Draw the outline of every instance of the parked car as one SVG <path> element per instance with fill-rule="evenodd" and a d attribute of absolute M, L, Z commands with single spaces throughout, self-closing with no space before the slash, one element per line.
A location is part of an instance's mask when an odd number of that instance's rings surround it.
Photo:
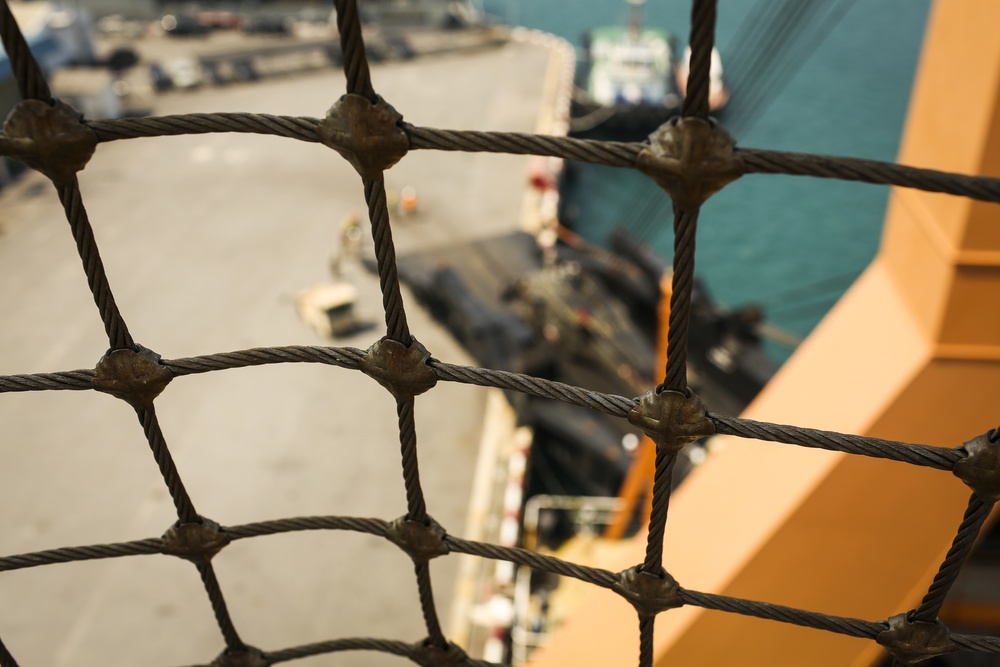
<path fill-rule="evenodd" d="M 171 36 L 181 37 L 196 36 L 203 36 L 209 33 L 212 29 L 207 26 L 203 25 L 194 17 L 183 15 L 175 15 L 169 14 L 162 17 L 160 24 L 165 33 Z"/>
<path fill-rule="evenodd" d="M 149 80 L 151 85 L 155 91 L 160 92 L 172 89 L 174 85 L 170 76 L 160 64 L 152 61 L 148 66 L 148 70 Z"/>
<path fill-rule="evenodd" d="M 194 60 L 190 58 L 177 58 L 169 62 L 167 68 L 168 73 L 173 82 L 173 85 L 179 89 L 194 89 L 200 87 L 203 82 L 203 77 L 200 65 Z"/>
<path fill-rule="evenodd" d="M 243 31 L 248 34 L 262 34 L 283 35 L 291 33 L 293 25 L 293 20 L 287 17 L 283 18 L 275 17 L 258 16 L 243 23 Z"/>

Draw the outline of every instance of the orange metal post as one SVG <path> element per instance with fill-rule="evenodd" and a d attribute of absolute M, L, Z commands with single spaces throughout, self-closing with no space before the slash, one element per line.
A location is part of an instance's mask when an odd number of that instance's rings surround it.
<path fill-rule="evenodd" d="M 900 189 L 892 194 L 880 253 L 876 260 L 746 412 L 750 418 L 950 447 L 998 425 L 1000 411 L 1000 206 Z M 970 490 L 948 473 L 862 457 L 730 438 L 682 486 L 671 503 L 663 565 L 685 587 L 871 620 L 885 619 L 919 604 L 960 523 Z M 973 174 L 1000 175 L 1000 4 L 992 0 L 938 0 L 933 7 L 900 155 L 902 163 Z M 870 665 L 883 654 L 875 642 L 686 606 L 657 616 L 655 651 L 657 665 Z M 599 591 L 536 655 L 535 666 L 636 664 L 638 631 L 635 611 L 611 592 Z M 637 538 L 629 561 L 607 565 L 620 570 L 643 561 L 644 541 Z"/>
<path fill-rule="evenodd" d="M 619 497 L 623 502 L 622 508 L 607 529 L 604 536 L 609 539 L 621 538 L 634 513 L 639 498 L 645 494 L 644 521 L 648 521 L 652 507 L 652 490 L 655 471 L 656 444 L 648 437 L 644 436 L 641 441 L 619 493 Z M 671 275 L 661 276 L 660 283 L 660 300 L 658 310 L 658 349 L 656 358 L 657 382 L 662 382 L 665 377 L 668 323 L 670 314 L 670 300 L 672 292 Z"/>

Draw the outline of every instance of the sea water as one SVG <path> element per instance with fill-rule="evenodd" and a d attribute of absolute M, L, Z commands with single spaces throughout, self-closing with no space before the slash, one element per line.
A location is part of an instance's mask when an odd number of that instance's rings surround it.
<path fill-rule="evenodd" d="M 791 176 L 749 175 L 726 188 L 704 206 L 699 225 L 695 268 L 719 303 L 731 307 L 752 303 L 761 304 L 770 323 L 803 336 L 811 330 L 871 260 L 878 247 L 888 194 L 888 187 Z M 895 160 L 928 12 L 929 0 L 856 0 L 768 106 L 737 139 L 739 146 L 852 156 L 889 161 Z M 572 193 L 579 233 L 601 244 L 616 224 L 625 223 L 666 258 L 671 257 L 673 240 L 669 200 L 642 176 L 629 170 L 583 165 Z M 581 33 L 594 26 L 625 23 L 629 9 L 625 0 L 496 0 L 484 3 L 487 10 L 512 23 L 555 33 L 579 46 Z M 719 0 L 716 42 L 728 69 L 739 69 L 725 58 L 746 18 L 770 0 Z M 683 47 L 688 40 L 690 3 L 686 0 L 647 0 L 643 23 L 669 30 Z M 783 360 L 791 350 L 772 346 L 775 357 Z M 719 120 L 726 125 L 725 111 Z"/>

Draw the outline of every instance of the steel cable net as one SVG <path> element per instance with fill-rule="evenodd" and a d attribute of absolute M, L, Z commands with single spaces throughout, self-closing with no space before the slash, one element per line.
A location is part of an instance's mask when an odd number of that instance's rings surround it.
<path fill-rule="evenodd" d="M 910 664 L 954 650 L 1000 653 L 1000 637 L 953 634 L 936 616 L 1000 493 L 1000 433 L 996 429 L 949 449 L 756 421 L 709 413 L 686 385 L 686 358 L 694 269 L 694 249 L 700 204 L 729 182 L 747 173 L 784 173 L 903 186 L 997 202 L 1000 198 L 1000 179 L 965 176 L 867 160 L 737 148 L 724 130 L 708 117 L 708 81 L 715 26 L 716 0 L 694 0 L 692 14 L 690 84 L 681 114 L 643 143 L 604 142 L 528 134 L 438 130 L 410 125 L 374 89 L 364 49 L 356 0 L 335 2 L 348 90 L 323 119 L 229 112 L 89 122 L 54 98 L 4 0 L 0 0 L 0 30 L 23 100 L 3 127 L 0 152 L 36 168 L 53 181 L 65 210 L 110 347 L 94 369 L 0 377 L 0 392 L 95 390 L 119 397 L 133 406 L 179 517 L 162 537 L 119 543 L 71 547 L 0 557 L 0 570 L 13 570 L 57 563 L 163 553 L 191 561 L 199 572 L 227 648 L 210 663 L 219 666 L 263 666 L 336 651 L 369 650 L 404 656 L 421 665 L 483 665 L 445 637 L 437 618 L 428 562 L 454 552 L 505 561 L 588 582 L 618 592 L 637 610 L 641 666 L 653 665 L 653 627 L 658 614 L 687 604 L 875 640 L 900 663 Z M 383 173 L 412 149 L 546 155 L 641 170 L 664 188 L 674 204 L 675 248 L 665 381 L 639 398 L 618 397 L 516 373 L 450 364 L 432 357 L 410 332 L 400 291 Z M 372 228 L 385 315 L 386 335 L 368 350 L 314 346 L 269 347 L 169 360 L 135 343 L 114 300 L 76 179 L 99 143 L 122 139 L 211 132 L 238 132 L 277 135 L 327 145 L 348 160 L 361 176 Z M 877 457 L 952 472 L 973 489 L 951 548 L 919 606 L 885 620 L 869 621 L 685 589 L 661 567 L 673 466 L 683 445 L 715 433 Z M 414 399 L 441 381 L 493 387 L 561 401 L 625 419 L 645 431 L 658 446 L 645 561 L 619 573 L 580 565 L 530 551 L 452 537 L 430 516 L 420 484 L 414 416 Z M 330 516 L 299 517 L 222 527 L 198 513 L 176 468 L 157 419 L 154 399 L 174 377 L 233 368 L 280 363 L 315 363 L 362 371 L 383 385 L 396 400 L 407 513 L 396 520 Z M 233 540 L 305 530 L 345 530 L 385 537 L 413 560 L 427 637 L 418 643 L 379 638 L 347 638 L 265 652 L 245 642 L 232 622 L 211 558 Z M 0 667 L 17 667 L 15 655 L 0 641 Z"/>

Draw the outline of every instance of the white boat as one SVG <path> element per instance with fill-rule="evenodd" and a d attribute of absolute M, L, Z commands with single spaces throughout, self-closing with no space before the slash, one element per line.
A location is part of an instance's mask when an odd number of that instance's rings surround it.
<path fill-rule="evenodd" d="M 721 57 L 717 49 L 712 47 L 709 81 L 709 107 L 712 112 L 717 112 L 725 106 L 729 98 L 729 93 L 723 78 L 723 67 Z M 683 97 L 686 93 L 690 65 L 691 49 L 687 47 L 683 56 L 675 68 L 678 93 Z"/>
<path fill-rule="evenodd" d="M 641 15 L 643 0 L 631 0 L 631 17 L 628 25 L 596 27 L 584 34 L 584 61 L 581 68 L 580 90 L 575 98 L 573 132 L 580 132 L 595 129 L 640 136 L 647 134 L 677 112 L 681 98 L 676 88 L 673 37 L 666 30 L 642 26 Z"/>

